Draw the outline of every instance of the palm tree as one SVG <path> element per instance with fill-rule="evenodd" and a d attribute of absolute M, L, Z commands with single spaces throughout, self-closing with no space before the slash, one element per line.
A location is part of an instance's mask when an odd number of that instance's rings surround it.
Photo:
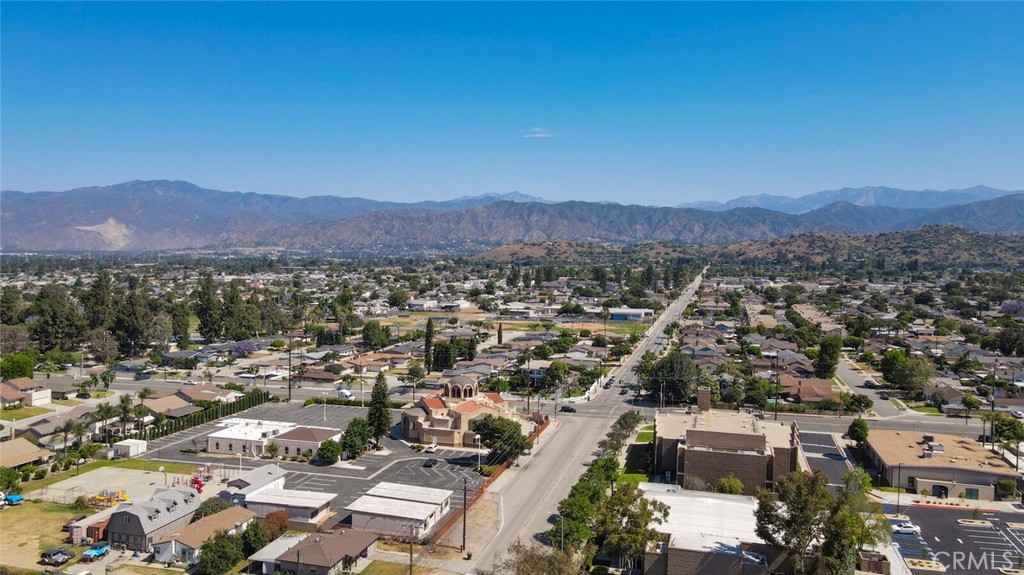
<path fill-rule="evenodd" d="M 81 448 L 83 444 L 83 439 L 87 432 L 85 425 L 79 420 L 71 420 L 71 431 L 72 435 L 76 438 L 77 448 Z"/>
<path fill-rule="evenodd" d="M 133 416 L 133 401 L 132 396 L 125 394 L 120 397 L 118 406 L 117 407 L 118 418 L 121 423 L 121 435 L 125 435 L 127 422 L 131 421 Z"/>
<path fill-rule="evenodd" d="M 114 406 L 107 402 L 102 402 L 97 407 L 96 414 L 96 418 L 100 421 L 104 428 L 105 442 L 109 444 L 109 429 L 107 425 L 108 421 L 112 419 L 117 415 L 118 411 Z"/>
<path fill-rule="evenodd" d="M 143 430 L 144 424 L 144 419 L 149 413 L 148 409 L 141 404 L 132 407 L 132 418 L 136 423 L 139 431 Z"/>
<path fill-rule="evenodd" d="M 67 446 L 69 437 L 73 434 L 73 426 L 74 420 L 68 419 L 63 422 L 62 424 L 55 428 L 55 432 L 61 434 L 63 441 L 63 449 L 64 457 L 67 457 Z"/>
<path fill-rule="evenodd" d="M 147 398 L 151 396 L 153 393 L 152 389 L 148 387 L 144 387 L 136 393 L 137 396 L 140 400 L 140 402 L 144 402 Z"/>
<path fill-rule="evenodd" d="M 101 373 L 100 378 L 104 385 L 104 390 L 109 390 L 111 384 L 114 380 L 116 375 L 115 369 L 113 367 L 109 367 Z"/>

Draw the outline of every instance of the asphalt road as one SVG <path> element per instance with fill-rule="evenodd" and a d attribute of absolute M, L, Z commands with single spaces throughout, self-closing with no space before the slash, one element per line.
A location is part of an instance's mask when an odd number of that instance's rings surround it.
<path fill-rule="evenodd" d="M 897 416 L 900 412 L 889 400 L 879 398 L 879 391 L 866 385 L 866 381 L 870 378 L 856 367 L 848 359 L 843 358 L 839 363 L 837 367 L 837 375 L 856 393 L 868 396 L 874 403 L 872 408 L 879 417 L 884 418 Z"/>
<path fill-rule="evenodd" d="M 618 416 L 629 409 L 629 395 L 618 395 L 618 387 L 602 390 L 593 401 L 575 404 L 579 412 L 572 414 L 560 414 L 556 431 L 545 436 L 545 444 L 527 462 L 514 480 L 506 484 L 500 493 L 504 513 L 502 525 L 498 533 L 488 546 L 476 556 L 472 569 L 491 570 L 495 561 L 518 539 L 526 542 L 533 540 L 552 526 L 559 502 L 567 496 L 571 487 L 585 470 L 587 464 L 594 458 L 598 443 Z M 632 368 L 645 351 L 652 349 L 665 326 L 678 318 L 699 286 L 702 278 L 698 276 L 685 292 L 654 321 L 634 351 L 613 374 L 619 379 L 632 375 Z"/>

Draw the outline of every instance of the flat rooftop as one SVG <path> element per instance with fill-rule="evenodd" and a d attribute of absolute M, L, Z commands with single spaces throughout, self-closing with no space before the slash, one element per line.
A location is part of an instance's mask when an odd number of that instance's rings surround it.
<path fill-rule="evenodd" d="M 792 427 L 790 423 L 764 420 L 759 419 L 752 414 L 744 412 L 713 409 L 707 412 L 687 413 L 680 411 L 670 411 L 656 414 L 656 428 L 658 437 L 683 439 L 689 430 L 699 430 L 717 432 L 758 435 L 764 436 L 767 444 L 773 447 L 790 447 L 792 443 Z"/>
<path fill-rule="evenodd" d="M 291 507 L 306 507 L 311 508 L 320 507 L 331 502 L 337 494 L 285 489 L 268 489 L 246 497 L 246 503 L 258 503 Z"/>
<path fill-rule="evenodd" d="M 369 495 L 364 495 L 346 507 L 346 511 L 369 514 L 424 522 L 439 509 L 438 505 L 386 498 Z"/>
<path fill-rule="evenodd" d="M 427 503 L 440 505 L 449 500 L 454 492 L 450 490 L 439 489 L 388 482 L 381 482 L 368 491 L 367 495 L 385 498 L 412 502 Z"/>
<path fill-rule="evenodd" d="M 933 452 L 932 457 L 927 458 L 922 455 L 929 445 L 924 440 L 924 433 L 920 432 L 871 429 L 867 442 L 887 466 L 894 466 L 901 463 L 905 466 L 934 467 L 979 471 L 1016 477 L 1020 475 L 1012 466 L 971 438 L 951 435 L 929 433 L 933 444 L 942 444 L 942 450 Z"/>
<path fill-rule="evenodd" d="M 286 551 L 297 545 L 305 539 L 308 535 L 298 535 L 284 534 L 267 545 L 248 557 L 248 561 L 276 562 L 277 558 Z"/>
<path fill-rule="evenodd" d="M 757 508 L 757 501 L 755 497 L 685 490 L 674 484 L 640 483 L 639 487 L 647 499 L 660 501 L 668 506 L 670 511 L 664 523 L 652 526 L 659 532 L 670 536 L 669 548 L 696 550 L 710 553 L 741 554 L 741 544 L 764 544 L 763 540 L 757 536 L 755 512 Z"/>
<path fill-rule="evenodd" d="M 276 437 L 283 433 L 296 428 L 298 424 L 292 423 L 256 420 L 236 418 L 232 418 L 222 422 L 217 425 L 221 430 L 211 433 L 207 437 L 214 438 L 248 440 L 256 440 L 264 438 Z"/>

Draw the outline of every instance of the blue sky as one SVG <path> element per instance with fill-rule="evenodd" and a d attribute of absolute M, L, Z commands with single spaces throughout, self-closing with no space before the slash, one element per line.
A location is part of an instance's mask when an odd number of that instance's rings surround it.
<path fill-rule="evenodd" d="M 144 3 L 2 3 L 2 103 L 0 163 L 3 189 L 56 190 L 142 179 L 183 179 L 211 188 L 297 195 L 332 194 L 394 200 L 438 199 L 517 190 L 555 200 L 577 199 L 660 205 L 761 193 L 798 195 L 847 186 L 884 185 L 913 189 L 947 189 L 983 184 L 1006 189 L 1024 189 L 1024 3 L 781 3 L 530 4 Z"/>

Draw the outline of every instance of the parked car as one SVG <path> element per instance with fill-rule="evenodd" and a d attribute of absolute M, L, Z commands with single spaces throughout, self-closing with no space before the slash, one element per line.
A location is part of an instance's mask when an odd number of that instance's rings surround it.
<path fill-rule="evenodd" d="M 92 545 L 83 553 L 82 558 L 83 561 L 89 561 L 101 558 L 108 554 L 110 551 L 110 545 L 105 542 L 97 542 Z"/>
<path fill-rule="evenodd" d="M 41 555 L 41 562 L 46 565 L 61 566 L 75 556 L 75 552 L 63 547 L 44 551 Z"/>
<path fill-rule="evenodd" d="M 424 462 L 423 467 L 430 468 L 435 467 L 439 462 L 437 459 L 431 458 L 429 459 L 428 459 Z"/>
<path fill-rule="evenodd" d="M 84 391 L 77 393 L 76 397 L 80 399 L 91 399 L 91 393 Z"/>
<path fill-rule="evenodd" d="M 624 388 L 620 390 L 619 395 L 625 395 L 629 393 L 629 390 L 625 388 Z"/>
<path fill-rule="evenodd" d="M 562 412 L 569 413 L 575 413 L 578 411 L 575 407 L 567 405 L 564 405 L 560 407 L 560 411 Z"/>
<path fill-rule="evenodd" d="M 438 447 L 437 443 L 433 443 L 429 445 L 423 450 L 427 453 L 436 453 Z"/>
<path fill-rule="evenodd" d="M 1016 410 L 1012 412 L 1013 417 L 1017 418 L 1018 419 L 1024 419 L 1024 411 L 1018 410 Z"/>
<path fill-rule="evenodd" d="M 893 534 L 905 534 L 920 535 L 921 531 L 920 527 L 913 524 L 909 522 L 903 522 L 893 526 Z"/>
<path fill-rule="evenodd" d="M 191 379 L 185 381 L 185 385 L 192 386 L 200 385 L 200 382 L 196 380 Z"/>

